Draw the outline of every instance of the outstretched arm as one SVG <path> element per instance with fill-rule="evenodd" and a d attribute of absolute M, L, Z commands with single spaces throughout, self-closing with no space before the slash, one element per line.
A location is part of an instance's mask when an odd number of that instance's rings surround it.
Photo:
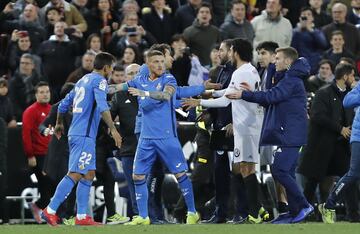
<path fill-rule="evenodd" d="M 134 96 L 145 97 L 149 97 L 155 100 L 165 101 L 169 101 L 174 94 L 176 89 L 172 86 L 166 85 L 164 89 L 164 91 L 148 91 L 140 90 L 135 88 L 131 88 L 131 87 L 128 89 L 129 93 L 133 95 Z"/>
<path fill-rule="evenodd" d="M 126 83 L 123 83 L 119 84 L 113 84 L 108 86 L 108 94 L 112 94 L 120 91 L 127 91 L 128 89 L 128 84 Z"/>

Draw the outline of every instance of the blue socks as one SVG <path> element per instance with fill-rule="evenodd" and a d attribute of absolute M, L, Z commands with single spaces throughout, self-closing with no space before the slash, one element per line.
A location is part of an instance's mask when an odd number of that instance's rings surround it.
<path fill-rule="evenodd" d="M 148 217 L 148 189 L 146 181 L 146 179 L 142 179 L 144 180 L 134 180 L 135 189 L 135 193 L 137 205 L 139 213 L 139 217 L 140 215 L 143 219 L 144 218 Z"/>
<path fill-rule="evenodd" d="M 83 215 L 87 213 L 88 203 L 89 199 L 89 195 L 92 183 L 93 182 L 85 179 L 81 179 L 78 184 L 76 192 L 77 210 L 77 214 Z"/>
<path fill-rule="evenodd" d="M 67 175 L 60 181 L 60 182 L 57 187 L 54 195 L 51 200 L 50 204 L 47 206 L 51 209 L 55 211 L 58 209 L 58 208 L 63 202 L 67 197 L 72 190 L 76 183 L 72 178 Z"/>
<path fill-rule="evenodd" d="M 191 212 L 196 213 L 195 205 L 194 201 L 193 190 L 191 182 L 186 174 L 185 174 L 178 178 L 177 178 L 179 185 L 187 206 L 188 210 L 188 212 Z"/>

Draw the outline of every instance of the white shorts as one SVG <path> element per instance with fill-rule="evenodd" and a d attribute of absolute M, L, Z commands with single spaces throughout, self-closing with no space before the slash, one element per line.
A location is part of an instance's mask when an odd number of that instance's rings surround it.
<path fill-rule="evenodd" d="M 246 136 L 234 137 L 234 146 L 233 159 L 233 163 L 246 162 L 250 162 L 258 164 L 260 160 L 259 149 L 259 142 L 260 136 L 252 135 L 248 135 Z"/>

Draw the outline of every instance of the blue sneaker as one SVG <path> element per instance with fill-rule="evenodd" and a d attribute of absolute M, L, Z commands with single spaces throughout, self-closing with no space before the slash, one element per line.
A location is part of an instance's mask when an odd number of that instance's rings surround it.
<path fill-rule="evenodd" d="M 293 223 L 298 223 L 304 221 L 308 215 L 309 216 L 313 211 L 314 213 L 314 208 L 313 206 L 309 204 L 310 205 L 306 208 L 301 209 L 297 216 L 290 222 Z"/>
<path fill-rule="evenodd" d="M 293 218 L 293 216 L 288 212 L 281 214 L 276 218 L 269 223 L 273 224 L 290 224 L 292 222 Z"/>

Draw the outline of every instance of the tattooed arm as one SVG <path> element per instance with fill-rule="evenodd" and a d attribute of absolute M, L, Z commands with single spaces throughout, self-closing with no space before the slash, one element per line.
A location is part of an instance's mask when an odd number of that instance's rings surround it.
<path fill-rule="evenodd" d="M 170 86 L 166 85 L 164 89 L 164 91 L 145 91 L 130 87 L 128 90 L 130 94 L 131 94 L 134 96 L 145 97 L 149 97 L 156 100 L 165 101 L 169 101 L 174 94 L 176 90 L 175 89 L 173 86 Z"/>
<path fill-rule="evenodd" d="M 127 91 L 128 89 L 129 88 L 127 83 L 124 83 L 120 84 L 113 84 L 108 86 L 108 94 L 112 94 L 120 91 Z"/>

